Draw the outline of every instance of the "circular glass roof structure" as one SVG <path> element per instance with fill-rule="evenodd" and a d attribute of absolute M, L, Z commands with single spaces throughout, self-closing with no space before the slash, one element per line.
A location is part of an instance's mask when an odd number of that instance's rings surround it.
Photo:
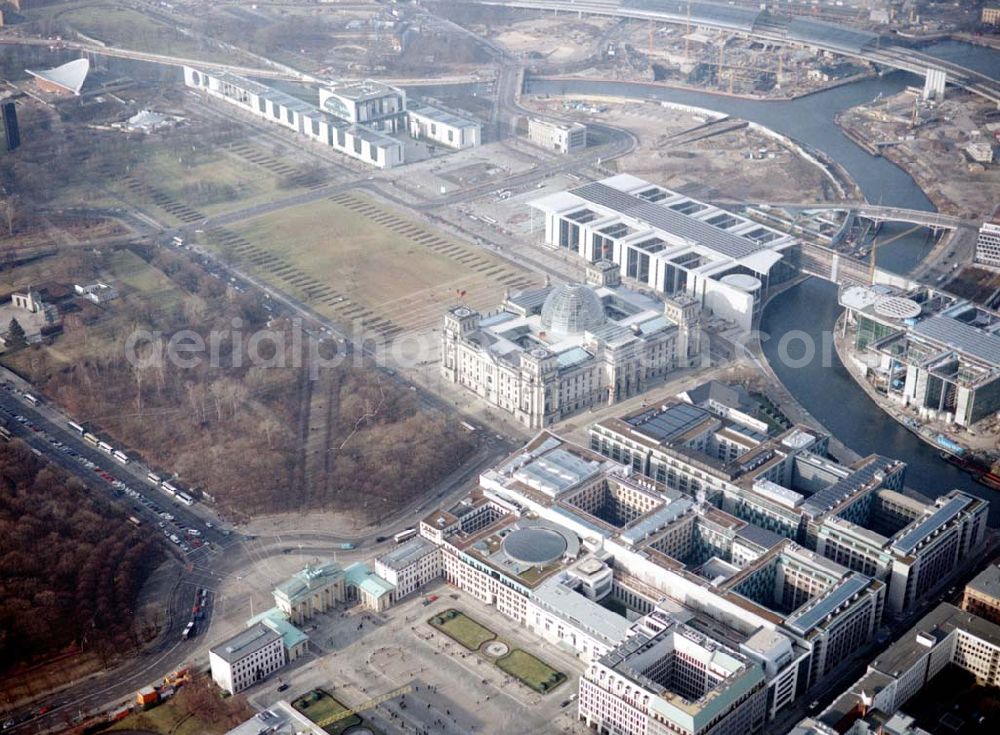
<path fill-rule="evenodd" d="M 503 539 L 502 546 L 504 553 L 513 560 L 526 564 L 542 566 L 559 558 L 566 552 L 568 544 L 565 538 L 557 531 L 545 528 L 529 527 L 514 530 Z"/>
<path fill-rule="evenodd" d="M 541 319 L 543 326 L 558 335 L 572 335 L 595 329 L 607 322 L 601 298 L 589 286 L 582 284 L 561 284 L 552 290 L 546 298 L 541 311 Z"/>
<path fill-rule="evenodd" d="M 874 305 L 875 312 L 882 316 L 897 319 L 903 319 L 914 318 L 920 315 L 921 311 L 921 306 L 916 302 L 907 298 L 896 296 L 887 296 L 878 300 Z"/>

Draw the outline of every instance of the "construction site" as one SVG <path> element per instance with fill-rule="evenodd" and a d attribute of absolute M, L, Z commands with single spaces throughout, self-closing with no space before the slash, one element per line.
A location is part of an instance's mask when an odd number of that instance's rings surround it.
<path fill-rule="evenodd" d="M 838 122 L 849 136 L 874 155 L 882 155 L 907 171 L 917 181 L 939 211 L 975 220 L 989 219 L 997 203 L 995 193 L 1000 185 L 1000 166 L 996 161 L 996 151 L 1000 134 L 1000 111 L 985 101 L 967 93 L 949 90 L 944 100 L 924 100 L 917 89 L 910 89 L 893 96 L 879 98 L 868 104 L 853 108 L 840 116 Z"/>

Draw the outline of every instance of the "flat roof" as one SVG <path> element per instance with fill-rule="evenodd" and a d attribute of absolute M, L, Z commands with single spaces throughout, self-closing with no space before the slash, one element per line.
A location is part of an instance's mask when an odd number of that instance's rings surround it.
<path fill-rule="evenodd" d="M 975 615 L 964 611 L 948 603 L 941 603 L 919 621 L 900 639 L 869 664 L 871 669 L 893 677 L 908 670 L 929 652 L 929 646 L 924 643 L 933 639 L 939 642 L 956 630 L 963 630 L 995 646 L 1000 646 L 1000 626 Z M 925 642 L 918 641 L 918 634 Z"/>
<path fill-rule="evenodd" d="M 325 87 L 331 93 L 357 101 L 377 98 L 393 94 L 402 94 L 401 90 L 384 83 L 372 80 L 357 80 L 336 83 Z"/>
<path fill-rule="evenodd" d="M 827 616 L 852 597 L 866 588 L 871 581 L 868 577 L 852 572 L 830 591 L 810 606 L 803 610 L 794 612 L 786 621 L 786 626 L 803 635 L 816 626 Z"/>
<path fill-rule="evenodd" d="M 916 334 L 941 343 L 950 348 L 986 362 L 995 367 L 1000 366 L 1000 335 L 973 326 L 945 316 L 935 315 L 916 324 L 911 330 Z"/>
<path fill-rule="evenodd" d="M 436 546 L 420 535 L 407 541 L 378 558 L 378 562 L 391 569 L 398 570 L 403 569 L 434 550 Z"/>
<path fill-rule="evenodd" d="M 803 504 L 804 508 L 815 516 L 825 513 L 875 479 L 876 475 L 887 471 L 897 464 L 897 460 L 890 459 L 879 455 L 873 455 L 866 465 L 856 470 L 852 470 L 850 474 L 815 493 L 807 498 Z"/>
<path fill-rule="evenodd" d="M 959 495 L 947 501 L 944 505 L 939 507 L 932 513 L 907 531 L 897 540 L 892 544 L 892 550 L 905 555 L 912 553 L 921 542 L 937 529 L 949 522 L 968 506 L 971 499 L 963 494 Z"/>
<path fill-rule="evenodd" d="M 706 420 L 715 417 L 711 412 L 700 407 L 684 403 L 673 403 L 627 417 L 623 420 L 635 430 L 661 443 L 668 443 L 681 436 Z"/>
<path fill-rule="evenodd" d="M 967 588 L 984 595 L 1000 599 L 1000 565 L 994 562 L 980 573 L 967 584 Z"/>
<path fill-rule="evenodd" d="M 709 248 L 730 258 L 739 259 L 768 248 L 767 244 L 757 242 L 729 232 L 702 220 L 620 190 L 601 182 L 593 182 L 569 191 L 581 198 L 630 218 L 642 221 L 655 228 Z"/>
<path fill-rule="evenodd" d="M 458 128 L 478 128 L 482 126 L 479 122 L 463 117 L 442 109 L 429 105 L 424 105 L 414 106 L 410 105 L 408 112 L 447 126 Z"/>
<path fill-rule="evenodd" d="M 274 630 L 264 624 L 259 622 L 211 649 L 211 652 L 231 664 L 281 639 L 281 635 Z"/>
<path fill-rule="evenodd" d="M 631 623 L 627 618 L 612 611 L 591 600 L 564 584 L 568 575 L 562 574 L 547 580 L 532 591 L 531 595 L 532 599 L 541 602 L 547 610 L 570 623 L 583 629 L 599 638 L 607 645 L 618 646 L 627 636 Z"/>

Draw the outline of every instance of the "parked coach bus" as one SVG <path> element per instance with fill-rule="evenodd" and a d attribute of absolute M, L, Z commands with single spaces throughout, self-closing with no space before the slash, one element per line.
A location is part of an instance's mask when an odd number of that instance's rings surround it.
<path fill-rule="evenodd" d="M 396 543 L 400 543 L 416 536 L 417 534 L 417 530 L 413 528 L 410 528 L 395 534 L 393 538 Z"/>

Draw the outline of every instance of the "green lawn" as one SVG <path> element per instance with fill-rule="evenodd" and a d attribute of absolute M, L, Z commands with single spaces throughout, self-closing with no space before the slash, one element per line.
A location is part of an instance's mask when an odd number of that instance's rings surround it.
<path fill-rule="evenodd" d="M 319 689 L 310 692 L 295 700 L 291 705 L 297 710 L 317 724 L 333 715 L 344 712 L 348 709 L 326 691 Z M 349 716 L 324 726 L 324 730 L 332 735 L 339 735 L 349 728 L 362 724 L 362 718 L 355 713 Z"/>
<path fill-rule="evenodd" d="M 432 626 L 441 631 L 468 649 L 474 651 L 478 650 L 483 644 L 495 638 L 495 633 L 459 611 L 449 610 L 441 614 L 433 617 L 428 621 Z"/>
<path fill-rule="evenodd" d="M 560 685 L 567 678 L 565 674 L 552 668 L 536 657 L 520 649 L 516 649 L 496 662 L 498 667 L 534 690 L 543 693 L 550 691 Z"/>

